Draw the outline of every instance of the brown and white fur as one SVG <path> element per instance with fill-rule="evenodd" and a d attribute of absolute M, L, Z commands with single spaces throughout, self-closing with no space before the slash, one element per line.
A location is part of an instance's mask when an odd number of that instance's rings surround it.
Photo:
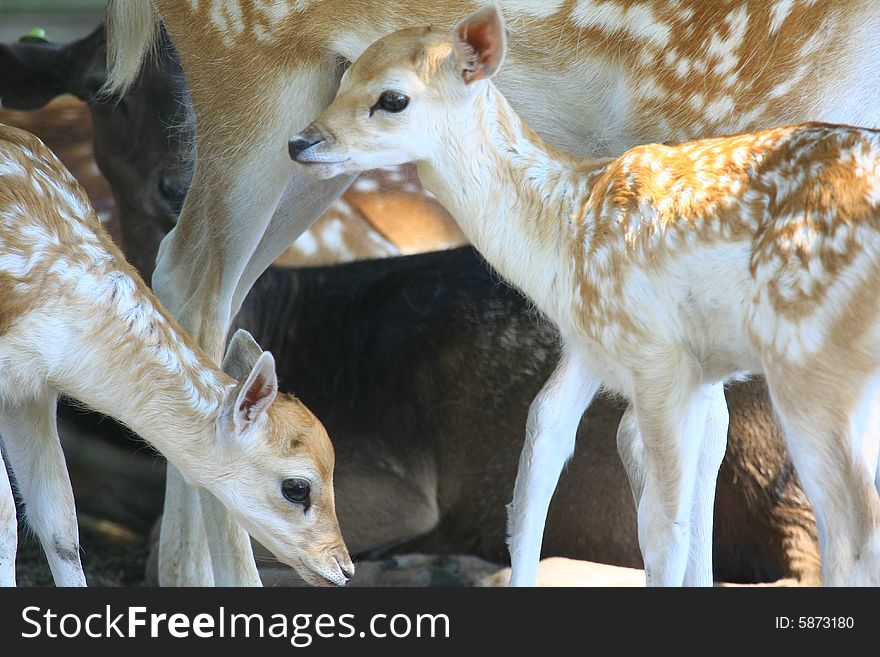
<path fill-rule="evenodd" d="M 57 434 L 54 409 L 60 392 L 123 422 L 162 452 L 193 486 L 211 491 L 247 530 L 312 583 L 344 584 L 354 570 L 337 525 L 332 484 L 334 452 L 322 425 L 300 401 L 278 393 L 274 359 L 241 330 L 234 336 L 221 370 L 210 361 L 163 308 L 106 235 L 81 188 L 54 155 L 36 138 L 21 130 L 0 126 L 0 435 L 26 508 L 27 519 L 41 540 L 57 585 L 84 585 L 73 496 Z M 0 584 L 13 585 L 16 544 L 16 510 L 5 468 L 0 467 Z M 283 495 L 283 481 L 306 481 L 312 492 L 302 500 Z"/>
<path fill-rule="evenodd" d="M 371 45 L 344 75 L 336 99 L 310 127 L 290 141 L 291 155 L 317 176 L 328 177 L 414 160 L 424 185 L 449 209 L 471 241 L 504 277 L 521 289 L 561 330 L 563 345 L 562 361 L 532 405 L 510 515 L 513 584 L 533 584 L 546 512 L 563 464 L 573 451 L 576 425 L 602 383 L 632 402 L 620 425 L 619 444 L 638 506 L 639 537 L 649 585 L 711 584 L 711 533 L 715 480 L 724 451 L 728 419 L 722 382 L 751 373 L 764 374 L 798 473 L 817 516 L 826 584 L 880 584 L 880 500 L 876 487 L 880 406 L 880 131 L 814 123 L 687 143 L 636 147 L 616 159 L 573 158 L 545 144 L 518 116 L 490 80 L 502 63 L 507 43 L 499 10 L 489 5 L 449 31 L 418 27 L 399 31 Z M 406 100 L 382 104 L 388 93 Z"/>
<path fill-rule="evenodd" d="M 285 146 L 288 137 L 308 125 L 331 101 L 346 63 L 355 60 L 372 40 L 398 28 L 430 24 L 450 27 L 477 7 L 473 1 L 370 0 L 112 0 L 108 15 L 112 88 L 118 90 L 134 79 L 161 17 L 179 53 L 190 86 L 198 135 L 196 172 L 178 225 L 164 242 L 153 281 L 158 296 L 214 359 L 219 358 L 229 323 L 256 278 L 351 181 L 351 176 L 312 182 L 288 161 Z M 638 143 L 691 138 L 806 120 L 819 120 L 880 126 L 880 88 L 875 81 L 880 65 L 880 18 L 874 0 L 822 0 L 815 2 L 748 0 L 721 3 L 698 0 L 576 0 L 502 0 L 510 31 L 510 57 L 497 82 L 512 104 L 550 144 L 576 154 L 615 155 Z M 259 578 L 248 560 L 248 547 L 240 532 L 224 536 L 212 535 L 213 553 L 240 553 L 238 571 L 227 572 L 216 558 L 194 557 L 180 570 L 170 563 L 162 567 L 164 582 L 255 583 Z M 201 554 L 206 541 L 199 528 L 200 502 L 171 472 L 166 519 L 180 519 L 162 535 L 177 550 Z"/>

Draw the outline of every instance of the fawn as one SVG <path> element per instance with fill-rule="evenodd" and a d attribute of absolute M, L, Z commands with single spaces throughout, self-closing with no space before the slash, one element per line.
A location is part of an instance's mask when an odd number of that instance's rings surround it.
<path fill-rule="evenodd" d="M 192 485 L 210 491 L 253 536 L 312 583 L 344 584 L 354 571 L 336 521 L 332 483 L 335 453 L 322 425 L 299 400 L 279 393 L 273 358 L 243 330 L 234 334 L 221 369 L 215 366 L 162 307 L 104 232 L 82 189 L 54 155 L 33 134 L 0 125 L 0 437 L 26 508 L 27 519 L 41 541 L 57 585 L 84 585 L 73 496 L 57 434 L 54 410 L 59 392 L 124 423 L 161 451 Z M 5 468 L 0 468 L 0 585 L 13 585 L 17 535 L 15 503 Z M 187 559 L 183 552 L 169 559 Z"/>
<path fill-rule="evenodd" d="M 547 510 L 563 464 L 572 452 L 577 423 L 602 384 L 631 400 L 618 432 L 619 447 L 638 507 L 639 540 L 649 585 L 710 584 L 712 511 L 716 475 L 724 452 L 728 419 L 722 382 L 749 373 L 764 373 L 795 464 L 817 516 L 825 581 L 830 584 L 880 584 L 880 499 L 876 488 L 880 410 L 880 132 L 815 123 L 679 144 L 637 146 L 615 159 L 573 158 L 545 144 L 518 116 L 490 80 L 502 64 L 506 48 L 505 26 L 497 9 L 490 5 L 460 22 L 452 32 L 417 27 L 398 31 L 373 43 L 343 76 L 337 97 L 315 122 L 288 142 L 290 155 L 320 179 L 415 160 L 423 183 L 447 208 L 485 258 L 560 328 L 563 354 L 559 365 L 531 406 L 509 519 L 512 584 L 533 584 Z"/>

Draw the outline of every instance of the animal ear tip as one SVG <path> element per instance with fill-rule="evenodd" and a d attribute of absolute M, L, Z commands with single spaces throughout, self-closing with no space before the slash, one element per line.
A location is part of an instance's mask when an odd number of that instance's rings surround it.
<path fill-rule="evenodd" d="M 246 329 L 242 328 L 238 328 L 235 332 L 232 337 L 231 342 L 236 342 L 242 340 L 249 339 L 253 340 L 252 336 Z"/>
<path fill-rule="evenodd" d="M 269 351 L 263 351 L 260 356 L 258 360 L 265 366 L 274 368 L 275 364 L 275 360 L 273 354 Z"/>

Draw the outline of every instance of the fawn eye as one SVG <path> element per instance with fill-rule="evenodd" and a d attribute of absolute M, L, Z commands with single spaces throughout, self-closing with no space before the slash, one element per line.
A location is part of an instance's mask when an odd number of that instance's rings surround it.
<path fill-rule="evenodd" d="M 301 479 L 287 479 L 282 482 L 282 493 L 287 500 L 293 503 L 307 505 L 310 495 L 310 485 L 308 481 Z"/>
<path fill-rule="evenodd" d="M 404 110 L 409 104 L 409 97 L 399 92 L 393 91 L 384 91 L 380 96 L 378 100 L 370 109 L 370 117 L 377 110 L 381 110 L 393 113 L 398 113 Z"/>

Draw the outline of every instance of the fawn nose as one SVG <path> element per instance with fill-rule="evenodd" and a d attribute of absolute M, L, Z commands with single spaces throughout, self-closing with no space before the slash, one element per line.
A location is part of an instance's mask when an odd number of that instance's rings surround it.
<path fill-rule="evenodd" d="M 343 575 L 347 580 L 351 580 L 354 575 L 354 570 L 353 566 L 344 566 L 340 563 L 340 569 Z"/>
<path fill-rule="evenodd" d="M 289 142 L 289 152 L 291 159 L 298 160 L 300 155 L 305 151 L 324 140 L 322 137 L 314 133 L 305 132 L 292 138 Z"/>
<path fill-rule="evenodd" d="M 355 573 L 355 567 L 346 549 L 342 548 L 334 557 L 340 571 L 347 581 L 351 580 Z"/>

